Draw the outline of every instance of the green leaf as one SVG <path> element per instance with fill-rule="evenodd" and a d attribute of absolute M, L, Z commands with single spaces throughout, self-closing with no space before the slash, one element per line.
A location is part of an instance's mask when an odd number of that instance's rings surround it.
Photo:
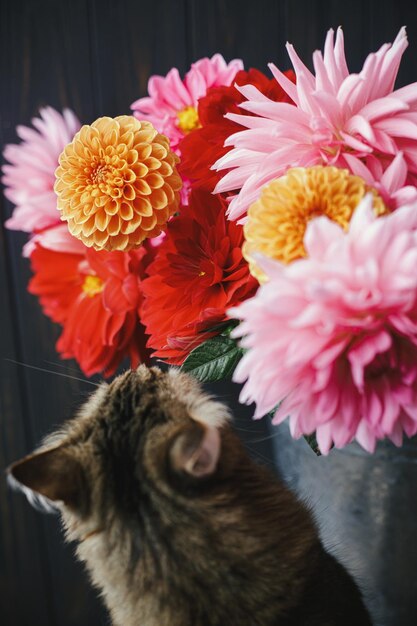
<path fill-rule="evenodd" d="M 235 327 L 239 325 L 239 321 L 237 320 L 229 320 L 229 324 L 227 326 L 222 332 L 221 334 L 224 336 L 230 337 L 231 334 Z"/>
<path fill-rule="evenodd" d="M 237 364 L 243 354 L 243 349 L 240 348 L 234 340 L 226 336 L 220 335 L 212 338 L 195 348 L 189 355 L 181 367 L 181 371 L 189 373 L 202 382 L 214 382 L 226 379 L 230 379 Z"/>
<path fill-rule="evenodd" d="M 312 435 L 304 435 L 304 437 L 306 441 L 309 445 L 310 447 L 317 456 L 321 456 L 321 453 L 319 449 L 315 433 L 310 434 Z"/>
<path fill-rule="evenodd" d="M 224 336 L 229 336 L 235 327 L 239 324 L 239 320 L 228 319 L 214 326 L 210 327 L 210 332 L 217 332 Z M 207 332 L 204 329 L 200 332 Z"/>

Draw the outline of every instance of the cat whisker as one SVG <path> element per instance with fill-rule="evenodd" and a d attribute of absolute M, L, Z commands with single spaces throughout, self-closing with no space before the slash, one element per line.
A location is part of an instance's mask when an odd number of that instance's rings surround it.
<path fill-rule="evenodd" d="M 265 464 L 271 467 L 275 467 L 273 461 L 269 458 L 262 454 L 257 450 L 253 448 L 249 445 L 247 443 L 247 448 L 250 452 L 251 455 L 255 456 L 261 461 Z"/>
<path fill-rule="evenodd" d="M 64 369 L 67 371 L 71 371 L 78 374 L 79 373 L 79 369 L 75 367 L 71 367 L 69 364 L 65 363 L 61 363 L 54 361 L 44 360 L 44 363 L 59 368 Z"/>
<path fill-rule="evenodd" d="M 279 435 L 278 430 L 277 432 L 269 434 L 269 435 L 263 437 L 255 438 L 257 439 L 252 439 L 247 442 L 249 444 L 255 444 L 263 442 L 268 441 L 275 439 Z"/>
<path fill-rule="evenodd" d="M 253 429 L 241 427 L 238 427 L 234 421 L 233 423 L 233 427 L 235 431 L 236 431 L 253 434 L 258 434 L 258 431 Z"/>
<path fill-rule="evenodd" d="M 95 383 L 84 378 L 74 376 L 60 372 L 43 368 L 18 361 L 10 358 L 4 357 L 4 360 L 14 364 L 29 368 L 35 370 L 47 373 L 52 374 L 66 378 L 75 380 L 92 385 L 98 388 L 99 384 Z"/>

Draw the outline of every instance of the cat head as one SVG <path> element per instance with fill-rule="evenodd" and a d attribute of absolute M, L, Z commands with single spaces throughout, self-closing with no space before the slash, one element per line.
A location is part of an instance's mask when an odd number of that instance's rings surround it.
<path fill-rule="evenodd" d="M 222 445 L 222 431 L 229 419 L 228 408 L 203 393 L 198 383 L 190 377 L 174 369 L 165 373 L 158 369 L 141 366 L 136 370 L 126 372 L 109 384 L 103 383 L 80 410 L 76 417 L 47 439 L 35 452 L 12 465 L 9 471 L 11 476 L 27 493 L 45 505 L 57 508 L 62 511 L 69 538 L 81 540 L 118 518 L 127 527 L 140 521 L 141 510 L 157 506 L 154 501 L 203 497 L 219 467 Z"/>

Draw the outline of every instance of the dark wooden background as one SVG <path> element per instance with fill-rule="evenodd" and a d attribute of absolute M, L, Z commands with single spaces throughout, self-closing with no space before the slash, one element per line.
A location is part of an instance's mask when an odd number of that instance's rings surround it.
<path fill-rule="evenodd" d="M 322 47 L 327 28 L 344 26 L 348 59 L 351 69 L 358 70 L 368 52 L 393 39 L 401 25 L 408 25 L 410 46 L 405 55 L 399 79 L 400 85 L 417 80 L 417 2 L 402 0 L 76 0 L 0 0 L 0 68 L 1 144 L 16 141 L 15 126 L 19 123 L 27 124 L 42 105 L 72 108 L 83 122 L 89 123 L 99 116 L 128 113 L 130 103 L 145 93 L 148 77 L 154 73 L 164 74 L 174 65 L 183 73 L 192 61 L 219 51 L 229 60 L 241 56 L 247 68 L 254 66 L 267 71 L 266 64 L 272 60 L 283 69 L 289 67 L 284 45 L 288 38 L 309 65 L 313 49 Z M 25 292 L 29 274 L 28 261 L 20 256 L 25 235 L 4 230 L 3 223 L 13 208 L 1 197 L 0 250 L 0 472 L 12 461 L 28 453 L 45 434 L 69 416 L 89 390 L 88 384 L 23 367 L 10 361 L 16 361 L 77 376 L 81 375 L 74 363 L 60 363 L 53 347 L 59 331 L 42 314 L 35 298 Z M 4 626 L 78 626 L 108 623 L 108 619 L 72 555 L 73 547 L 63 545 L 57 518 L 40 514 L 32 510 L 21 495 L 10 492 L 2 475 L 0 482 L 0 623 Z M 247 412 L 242 412 L 239 424 L 246 424 L 249 446 L 259 455 L 266 454 L 261 442 L 263 427 L 250 424 Z M 222 387 L 220 393 L 227 396 L 228 390 Z"/>

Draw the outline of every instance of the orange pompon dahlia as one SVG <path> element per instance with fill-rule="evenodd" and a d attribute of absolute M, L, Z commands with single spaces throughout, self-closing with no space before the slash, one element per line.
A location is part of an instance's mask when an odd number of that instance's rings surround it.
<path fill-rule="evenodd" d="M 58 208 L 61 212 L 61 219 L 67 221 L 70 232 L 87 246 L 99 250 L 118 250 L 125 251 L 138 247 L 146 238 L 155 237 L 162 231 L 168 220 L 178 209 L 181 180 L 175 168 L 179 158 L 170 150 L 169 139 L 157 132 L 150 122 L 138 120 L 131 116 L 120 116 L 115 118 L 103 117 L 98 119 L 90 126 L 84 125 L 60 155 L 56 176 L 55 191 L 58 197 Z"/>
<path fill-rule="evenodd" d="M 290 168 L 285 175 L 273 181 L 262 189 L 260 198 L 249 208 L 247 221 L 244 226 L 245 242 L 243 246 L 243 255 L 249 263 L 251 273 L 263 284 L 267 278 L 252 256 L 258 252 L 286 264 L 305 256 L 304 235 L 310 219 L 323 215 L 336 222 L 346 230 L 356 207 L 367 193 L 371 192 L 374 197 L 373 203 L 375 215 L 381 215 L 389 212 L 378 193 L 368 186 L 362 178 L 351 174 L 346 170 L 331 166 L 315 166 L 307 168 Z"/>

